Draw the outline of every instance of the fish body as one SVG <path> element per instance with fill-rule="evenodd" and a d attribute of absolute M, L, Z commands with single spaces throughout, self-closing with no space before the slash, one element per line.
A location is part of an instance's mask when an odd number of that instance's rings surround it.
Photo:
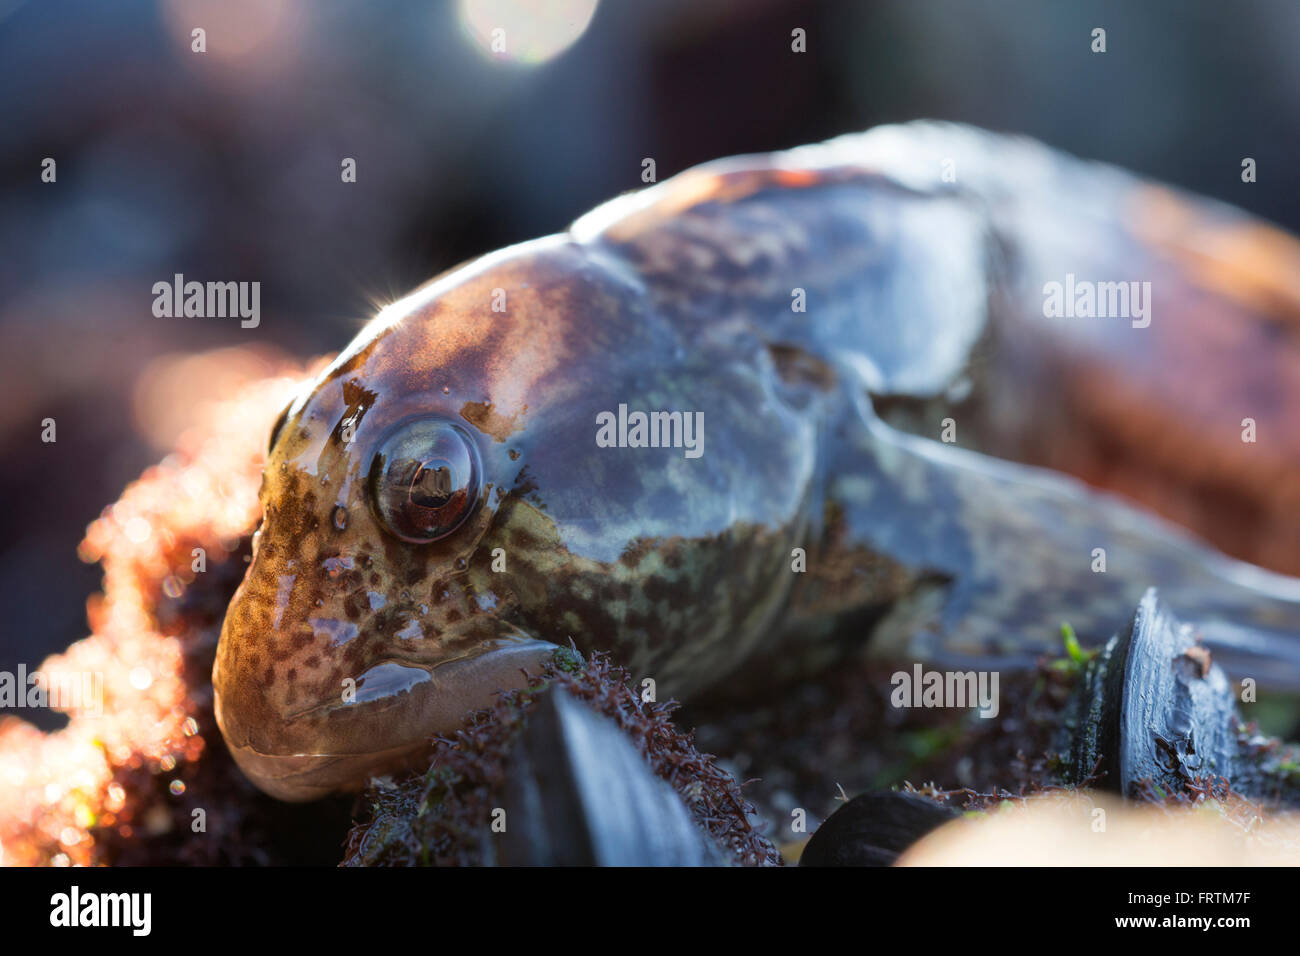
<path fill-rule="evenodd" d="M 565 233 L 504 249 L 445 274 L 382 312 L 287 410 L 271 441 L 251 566 L 227 613 L 214 669 L 218 722 L 242 769 L 272 795 L 307 800 L 397 764 L 564 646 L 608 650 L 667 697 L 694 696 L 759 660 L 774 683 L 868 643 L 884 654 L 964 665 L 1024 666 L 1053 644 L 1061 619 L 1096 643 L 1124 624 L 1145 588 L 1156 585 L 1185 618 L 1205 621 L 1207 641 L 1246 667 L 1264 660 L 1280 683 L 1300 684 L 1300 582 L 1222 556 L 1170 525 L 1070 477 L 995 457 L 1024 446 L 1050 460 L 1050 432 L 1079 423 L 1077 382 L 1137 362 L 1124 382 L 1180 353 L 1179 314 L 1217 314 L 1300 354 L 1288 286 L 1268 275 L 1251 305 L 1187 279 L 1187 267 L 1151 251 L 1155 240 L 1115 224 L 1140 194 L 1163 196 L 1194 224 L 1257 224 L 1226 208 L 1178 198 L 1117 171 L 1064 158 L 1038 145 L 948 125 L 890 127 L 784 153 L 716 161 L 594 210 Z M 1154 284 L 1147 326 L 1126 316 L 1069 321 L 1045 317 L 1041 290 L 1049 280 L 1108 271 Z M 1295 426 L 1300 386 L 1281 374 L 1259 417 Z M 1271 449 L 1285 483 L 1297 480 L 1287 438 Z M 962 441 L 924 434 L 935 417 L 954 423 Z M 1149 395 L 1178 404 L 1166 378 Z M 1295 491 L 1270 486 L 1260 499 L 1275 503 Z M 956 159 L 956 182 L 943 177 L 945 155 Z"/>

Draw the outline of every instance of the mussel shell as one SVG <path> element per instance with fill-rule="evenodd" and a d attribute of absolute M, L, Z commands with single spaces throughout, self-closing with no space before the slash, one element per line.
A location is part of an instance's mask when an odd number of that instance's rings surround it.
<path fill-rule="evenodd" d="M 1237 728 L 1239 721 L 1232 689 L 1222 669 L 1211 661 L 1208 652 L 1196 642 L 1193 628 L 1180 622 L 1152 588 L 1145 593 L 1129 626 L 1107 643 L 1090 669 L 1081 695 L 1071 756 L 1076 780 L 1083 781 L 1094 768 L 1104 773 L 1099 785 L 1135 797 L 1146 780 L 1157 788 L 1156 794 L 1181 792 L 1185 781 L 1195 778 L 1233 778 L 1238 750 Z"/>
<path fill-rule="evenodd" d="M 799 866 L 890 866 L 897 860 L 901 853 L 922 837 L 957 816 L 957 812 L 921 795 L 901 792 L 873 792 L 860 795 L 847 802 L 826 819 L 809 840 L 800 857 Z"/>
<path fill-rule="evenodd" d="M 507 762 L 504 804 L 506 826 L 495 842 L 497 862 L 503 865 L 691 866 L 723 864 L 721 852 L 695 823 L 673 787 L 657 776 L 614 721 L 598 713 L 558 686 L 543 690 Z"/>

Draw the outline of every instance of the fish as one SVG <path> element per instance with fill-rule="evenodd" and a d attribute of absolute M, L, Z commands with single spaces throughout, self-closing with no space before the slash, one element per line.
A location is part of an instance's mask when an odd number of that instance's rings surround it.
<path fill-rule="evenodd" d="M 1185 497 L 1222 479 L 1282 533 L 1300 489 L 1300 242 L 1234 209 L 1018 138 L 953 124 L 923 122 L 883 127 L 788 151 L 712 161 L 595 208 L 562 233 L 511 246 L 453 269 L 383 309 L 284 410 L 269 441 L 251 562 L 225 616 L 213 670 L 216 718 L 237 764 L 262 790 L 285 800 L 312 800 L 414 760 L 427 741 L 538 671 L 558 647 L 608 651 L 658 696 L 688 700 L 743 679 L 779 695 L 782 683 L 862 652 L 947 666 L 1028 667 L 1058 643 L 1062 619 L 1095 646 L 1123 627 L 1150 586 L 1181 611 L 1227 672 L 1300 688 L 1300 580 L 1233 558 L 1121 494 L 1160 477 L 1147 502 Z M 1056 309 L 1065 286 L 1094 289 L 1093 308 Z M 1134 292 L 1126 315 L 1095 308 L 1121 284 Z M 1087 473 L 1101 448 L 1112 490 Z M 1242 442 L 1248 417 L 1266 438 Z"/>

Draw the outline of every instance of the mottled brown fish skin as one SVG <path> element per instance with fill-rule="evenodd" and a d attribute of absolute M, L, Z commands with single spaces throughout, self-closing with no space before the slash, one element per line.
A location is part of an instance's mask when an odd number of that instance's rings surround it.
<path fill-rule="evenodd" d="M 1011 242 L 980 192 L 921 182 L 866 136 L 856 142 L 708 165 L 592 212 L 567 234 L 512 247 L 451 272 L 383 311 L 288 410 L 267 459 L 255 556 L 226 617 L 214 670 L 218 720 L 240 766 L 268 792 L 305 800 L 390 768 L 536 667 L 554 644 L 609 650 L 665 697 L 695 695 L 759 656 L 769 660 L 772 683 L 835 658 L 848 643 L 873 642 L 897 656 L 1022 665 L 1052 643 L 1062 617 L 1095 642 L 1125 622 L 1148 585 L 1169 588 L 1183 617 L 1203 611 L 1265 632 L 1252 654 L 1295 653 L 1281 636 L 1300 631 L 1300 585 L 1228 562 L 1170 528 L 1064 478 L 1021 469 L 892 429 L 874 414 L 873 397 L 939 402 L 977 365 L 1001 329 L 1035 303 L 1012 295 L 1003 254 Z M 482 461 L 483 492 L 466 523 L 439 540 L 416 545 L 393 534 L 377 512 L 371 474 L 381 446 L 411 421 L 457 425 Z M 704 414 L 702 454 L 690 458 L 683 447 L 598 447 L 597 416 L 620 409 Z M 996 407 L 998 382 L 976 376 L 979 407 Z M 1112 552 L 1110 573 L 1089 568 L 1095 547 Z"/>

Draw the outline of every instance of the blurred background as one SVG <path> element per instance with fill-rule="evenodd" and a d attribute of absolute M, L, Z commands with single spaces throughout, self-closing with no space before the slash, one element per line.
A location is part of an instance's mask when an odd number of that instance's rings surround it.
<path fill-rule="evenodd" d="M 640 185 L 641 159 L 654 157 L 660 178 L 715 156 L 788 147 L 891 121 L 937 116 L 1020 133 L 1229 201 L 1300 232 L 1300 196 L 1288 171 L 1300 156 L 1299 4 L 1292 0 L 1191 4 L 1183 0 L 1049 4 L 1036 0 L 652 0 L 484 0 L 404 2 L 368 0 L 0 0 L 0 434 L 5 529 L 0 539 L 0 671 L 29 666 L 85 634 L 84 604 L 100 573 L 75 554 L 86 525 L 176 439 L 190 403 L 222 394 L 227 378 L 280 351 L 304 357 L 340 349 L 374 310 L 460 260 L 558 229 L 598 202 Z M 261 325 L 242 330 L 237 319 L 154 318 L 152 285 L 179 272 L 188 279 L 261 282 Z M 1240 183 L 1241 157 L 1258 160 L 1259 182 Z M 1090 52 L 1090 31 L 1107 29 L 1106 55 Z M 57 444 L 39 440 L 45 417 L 57 420 Z M 341 161 L 356 159 L 357 182 L 341 183 Z M 794 28 L 807 30 L 807 53 L 790 51 Z M 40 181 L 44 158 L 56 159 L 57 182 Z M 506 53 L 490 49 L 495 26 L 505 29 Z M 192 52 L 194 28 L 206 30 L 206 53 Z M 191 358 L 224 347 L 227 362 Z"/>

